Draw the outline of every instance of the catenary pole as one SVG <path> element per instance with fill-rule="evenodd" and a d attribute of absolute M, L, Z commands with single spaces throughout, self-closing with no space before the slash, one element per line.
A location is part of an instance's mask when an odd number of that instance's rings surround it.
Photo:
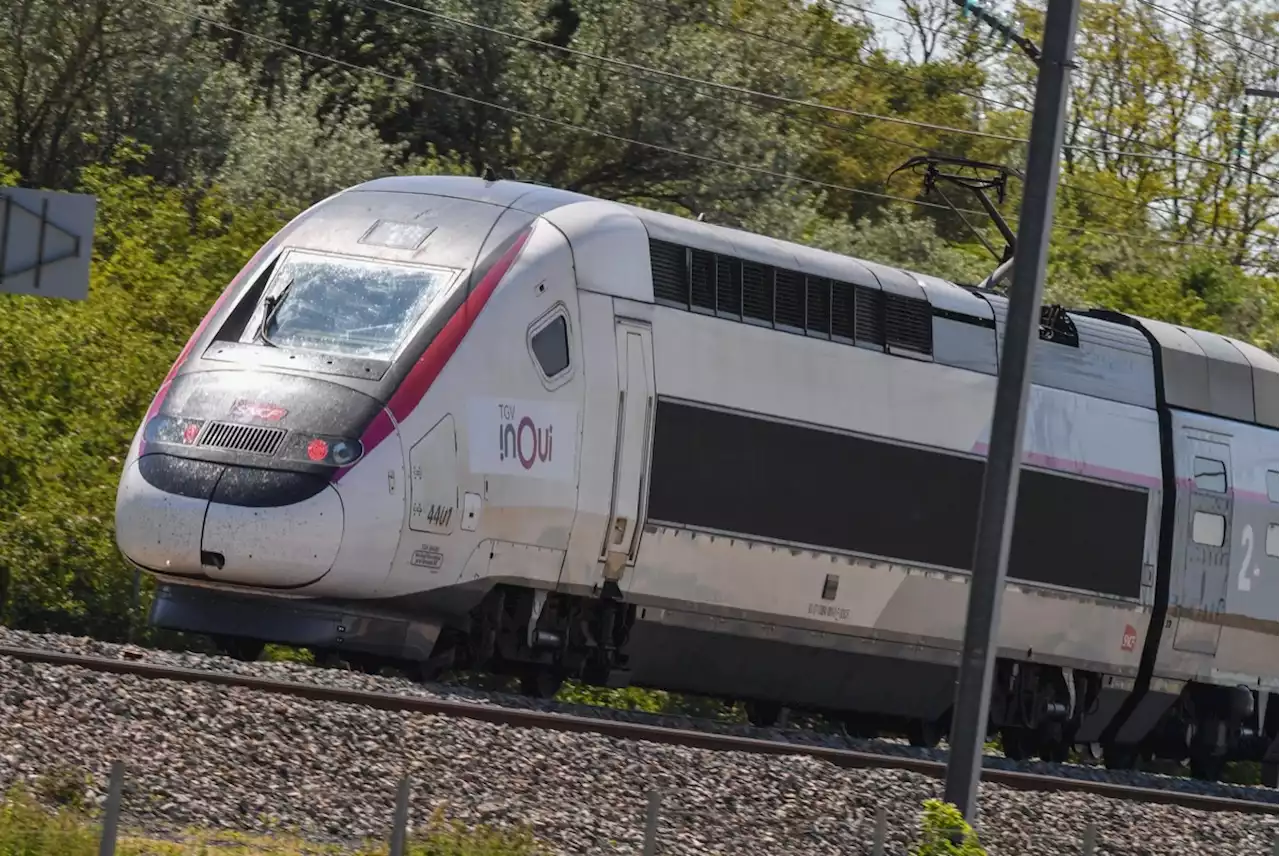
<path fill-rule="evenodd" d="M 1010 296 L 981 501 L 957 693 L 953 717 L 945 795 L 971 823 L 976 821 L 976 799 L 988 719 L 991 680 L 999 634 L 999 607 L 1004 588 L 1019 478 L 1032 345 L 1037 340 L 1047 251 L 1052 227 L 1066 104 L 1078 13 L 1078 0 L 1049 0 L 1039 67 L 1024 189 L 1010 289 Z"/>

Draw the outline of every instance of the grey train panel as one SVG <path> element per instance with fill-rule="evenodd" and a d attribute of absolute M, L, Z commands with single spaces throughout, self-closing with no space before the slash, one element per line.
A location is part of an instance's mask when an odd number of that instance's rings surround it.
<path fill-rule="evenodd" d="M 933 309 L 934 360 L 939 363 L 991 375 L 997 374 L 998 358 L 995 330 L 994 312 L 990 304 L 979 295 L 933 276 L 910 272 L 921 285 Z"/>
<path fill-rule="evenodd" d="M 1278 371 L 1280 364 L 1274 356 L 1251 344 L 1230 339 L 1232 345 L 1244 356 L 1249 363 L 1252 371 L 1255 420 L 1257 424 L 1269 427 L 1276 428 L 1280 419 L 1280 377 Z"/>
<path fill-rule="evenodd" d="M 990 375 L 997 374 L 998 355 L 996 349 L 994 322 L 985 327 L 979 319 L 958 320 L 962 316 L 935 309 L 933 315 L 933 345 L 935 362 Z"/>
<path fill-rule="evenodd" d="M 1183 327 L 1183 331 L 1199 346 L 1206 356 L 1208 367 L 1210 413 L 1226 418 L 1248 422 L 1255 422 L 1252 369 L 1244 355 L 1225 338 L 1216 334 Z"/>
<path fill-rule="evenodd" d="M 926 299 L 922 286 L 911 276 L 903 271 L 867 261 L 861 262 L 870 270 L 880 284 L 883 291 L 917 299 Z"/>
<path fill-rule="evenodd" d="M 953 702 L 955 671 L 953 666 L 797 644 L 639 618 L 630 634 L 632 683 L 714 696 L 785 699 L 791 704 L 838 710 L 855 710 L 891 716 L 917 716 L 933 719 L 942 715 Z"/>
<path fill-rule="evenodd" d="M 1152 409 L 1156 407 L 1154 367 L 1150 346 L 1140 332 L 1127 329 L 1120 325 L 1074 313 L 1068 314 L 1079 336 L 1079 347 L 1036 340 L 1034 346 L 1031 381 L 1035 384 Z M 994 312 L 999 342 L 1002 346 L 1008 302 L 1003 296 L 984 293 Z"/>
<path fill-rule="evenodd" d="M 1175 325 L 1136 316 L 1130 316 L 1149 332 L 1160 348 L 1163 378 L 1164 399 L 1167 406 L 1205 413 L 1212 413 L 1208 363 L 1202 348 L 1184 329 Z"/>
<path fill-rule="evenodd" d="M 399 193 L 411 196 L 433 196 L 494 205 L 505 208 L 511 206 L 535 215 L 560 206 L 583 201 L 595 201 L 595 198 L 559 189 L 506 181 L 482 182 L 468 176 L 433 176 L 426 182 L 419 176 L 388 176 L 360 184 L 346 192 L 368 192 Z"/>

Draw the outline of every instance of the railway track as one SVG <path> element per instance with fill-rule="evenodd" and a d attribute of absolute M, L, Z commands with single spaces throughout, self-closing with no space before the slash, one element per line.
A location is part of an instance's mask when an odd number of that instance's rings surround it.
<path fill-rule="evenodd" d="M 879 768 L 902 769 L 938 778 L 945 776 L 946 763 L 934 760 L 744 736 L 502 706 L 495 704 L 439 699 L 337 687 L 166 665 L 135 659 L 120 659 L 6 645 L 0 645 L 0 656 L 16 660 L 155 679 L 234 686 L 307 699 L 368 706 L 372 708 L 461 717 L 518 727 L 571 732 L 590 732 L 628 740 L 641 740 L 713 750 L 815 757 L 845 768 Z M 1116 782 L 983 767 L 982 780 L 1021 790 L 1085 792 L 1116 799 L 1178 806 L 1208 811 L 1227 811 L 1280 816 L 1278 803 L 1169 789 L 1134 786 Z"/>

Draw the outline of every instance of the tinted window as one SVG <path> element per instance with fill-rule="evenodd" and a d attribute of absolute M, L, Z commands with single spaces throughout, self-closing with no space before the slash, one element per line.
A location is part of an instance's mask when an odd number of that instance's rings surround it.
<path fill-rule="evenodd" d="M 269 299 L 280 298 L 268 311 L 269 320 L 262 331 L 267 343 L 279 346 L 378 359 L 389 359 L 420 319 L 440 307 L 454 278 L 452 272 L 419 266 L 350 258 L 292 250 L 280 265 Z"/>
<path fill-rule="evenodd" d="M 1201 490 L 1223 493 L 1227 492 L 1227 475 L 1224 463 L 1218 460 L 1200 457 L 1195 457 L 1193 463 L 1193 471 L 1196 489 Z"/>
<path fill-rule="evenodd" d="M 1270 524 L 1267 530 L 1265 546 L 1265 551 L 1268 556 L 1276 557 L 1278 552 L 1278 545 L 1277 524 Z"/>
<path fill-rule="evenodd" d="M 1266 485 L 1267 497 L 1272 502 L 1278 502 L 1278 486 L 1277 488 L 1278 475 L 1277 471 L 1268 470 L 1266 473 Z"/>
<path fill-rule="evenodd" d="M 569 366 L 569 353 L 567 337 L 567 322 L 562 314 L 555 319 L 532 337 L 532 348 L 536 359 L 547 378 L 554 378 Z"/>

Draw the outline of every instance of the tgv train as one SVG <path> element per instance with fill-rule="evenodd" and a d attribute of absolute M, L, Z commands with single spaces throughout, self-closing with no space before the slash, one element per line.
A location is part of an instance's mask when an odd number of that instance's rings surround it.
<path fill-rule="evenodd" d="M 745 701 L 755 722 L 771 723 L 782 707 L 826 713 L 856 731 L 896 729 L 921 746 L 939 742 L 952 704 L 1006 301 L 993 293 L 744 232 L 531 184 L 460 177 L 387 177 L 337 193 L 292 220 L 250 260 L 209 311 L 165 378 L 133 440 L 119 485 L 115 529 L 123 555 L 158 579 L 153 624 L 211 635 L 244 657 L 270 642 L 297 644 L 362 662 L 411 664 L 426 678 L 457 667 L 517 676 L 528 693 L 548 695 L 568 676 L 603 685 L 639 685 Z M 1275 778 L 1277 720 L 1277 359 L 1243 341 L 1114 312 L 1047 308 L 1035 350 L 1023 464 L 990 718 L 1009 756 L 1064 759 L 1071 745 L 1087 744 L 1118 768 L 1145 756 L 1190 760 L 1195 776 L 1215 778 L 1226 759 L 1261 759 Z"/>

